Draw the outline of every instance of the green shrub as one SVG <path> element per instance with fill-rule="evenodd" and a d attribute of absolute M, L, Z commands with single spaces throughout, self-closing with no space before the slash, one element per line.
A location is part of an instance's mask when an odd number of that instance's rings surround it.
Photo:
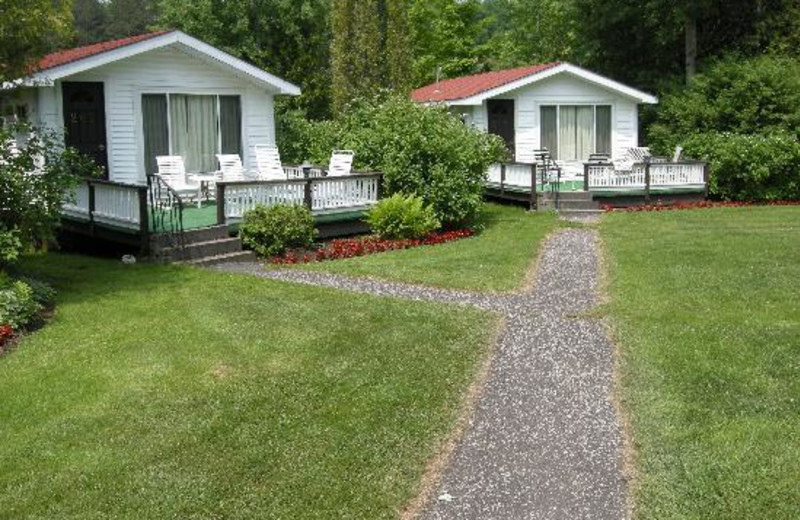
<path fill-rule="evenodd" d="M 440 227 L 440 223 L 437 219 L 433 210 L 430 206 L 426 205 L 421 197 L 407 196 L 397 193 L 382 200 L 369 212 L 367 220 L 374 233 L 385 239 L 414 239 L 423 237 Z"/>
<path fill-rule="evenodd" d="M 437 218 L 444 226 L 454 226 L 473 220 L 481 206 L 486 172 L 490 164 L 504 158 L 508 152 L 500 138 L 469 127 L 445 108 L 423 106 L 404 97 L 395 97 L 384 101 L 359 101 L 352 104 L 340 119 L 317 123 L 288 119 L 282 139 L 293 138 L 293 145 L 283 140 L 278 144 L 282 147 L 295 146 L 296 159 L 307 158 L 318 164 L 327 164 L 332 148 L 352 149 L 356 153 L 354 166 L 358 169 L 384 172 L 384 188 L 386 194 L 403 193 L 419 196 L 432 207 Z"/>
<path fill-rule="evenodd" d="M 19 257 L 22 252 L 23 244 L 19 237 L 19 233 L 16 229 L 11 231 L 0 228 L 0 267 L 14 263 Z"/>
<path fill-rule="evenodd" d="M 0 325 L 9 325 L 15 330 L 20 330 L 35 321 L 38 317 L 44 306 L 37 302 L 35 296 L 33 288 L 25 282 L 21 280 L 12 280 L 5 275 L 0 281 Z"/>
<path fill-rule="evenodd" d="M 56 292 L 54 288 L 48 284 L 37 279 L 25 276 L 23 276 L 19 279 L 30 286 L 33 292 L 33 297 L 35 301 L 44 307 L 48 307 L 54 303 Z"/>
<path fill-rule="evenodd" d="M 313 218 L 309 209 L 300 205 L 276 205 L 271 207 L 259 206 L 245 214 L 240 230 L 240 234 L 244 244 L 262 256 L 272 256 L 284 253 L 289 248 L 310 247 L 313 243 L 315 232 Z"/>
<path fill-rule="evenodd" d="M 729 200 L 759 200 L 800 199 L 800 143 L 792 136 L 783 133 L 765 136 L 724 133 L 691 134 L 684 142 L 685 150 L 689 156 L 708 160 L 710 168 L 709 192 L 719 198 Z"/>
<path fill-rule="evenodd" d="M 740 134 L 769 134 L 777 132 L 789 132 L 800 138 L 800 62 L 787 58 L 762 56 L 747 60 L 733 58 L 719 62 L 695 77 L 689 87 L 662 99 L 659 106 L 656 121 L 648 130 L 649 142 L 658 153 L 667 154 L 688 135 L 701 134 L 712 132 L 728 132 Z"/>

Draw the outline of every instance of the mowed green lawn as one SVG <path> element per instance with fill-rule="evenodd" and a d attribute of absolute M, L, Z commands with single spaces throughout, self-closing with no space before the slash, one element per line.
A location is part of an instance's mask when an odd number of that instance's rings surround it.
<path fill-rule="evenodd" d="M 531 213 L 521 207 L 495 204 L 487 204 L 481 220 L 486 229 L 477 236 L 445 244 L 389 252 L 350 259 L 300 265 L 300 269 L 319 271 L 358 276 L 367 276 L 403 282 L 448 288 L 491 292 L 510 291 L 520 287 L 544 237 L 559 224 L 554 213 Z"/>
<path fill-rule="evenodd" d="M 755 207 L 749 208 L 606 215 L 601 227 L 609 262 L 611 302 L 609 306 L 622 356 L 622 383 L 625 408 L 630 417 L 637 454 L 638 486 L 635 497 L 639 519 L 800 519 L 800 207 Z"/>
<path fill-rule="evenodd" d="M 114 262 L 54 254 L 25 261 L 27 271 L 52 281 L 60 292 L 56 316 L 46 328 L 24 339 L 17 349 L 0 359 L 0 519 L 327 518 L 393 518 L 413 495 L 426 463 L 454 423 L 464 393 L 485 354 L 496 318 L 472 309 L 376 298 L 188 268 L 140 265 L 127 267 Z"/>

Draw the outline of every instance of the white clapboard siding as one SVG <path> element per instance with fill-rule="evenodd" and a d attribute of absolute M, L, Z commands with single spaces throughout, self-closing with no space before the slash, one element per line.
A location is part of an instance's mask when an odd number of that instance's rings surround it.
<path fill-rule="evenodd" d="M 141 94 L 146 93 L 178 93 L 212 95 L 241 95 L 243 125 L 242 138 L 245 153 L 243 159 L 246 169 L 255 169 L 254 145 L 259 144 L 275 145 L 275 135 L 273 94 L 223 68 L 217 68 L 198 58 L 174 48 L 163 48 L 125 59 L 70 77 L 69 81 L 103 81 L 106 107 L 106 125 L 109 162 L 109 177 L 113 182 L 144 183 L 144 158 L 141 110 Z M 39 123 L 59 130 L 63 123 L 61 95 L 61 81 L 57 81 L 54 87 L 39 89 L 38 118 Z"/>
<path fill-rule="evenodd" d="M 573 76 L 561 74 L 506 93 L 498 98 L 505 99 L 513 99 L 515 103 L 515 135 L 516 161 L 523 163 L 536 161 L 533 152 L 541 147 L 540 107 L 544 105 L 599 104 L 612 106 L 612 158 L 622 157 L 627 149 L 638 145 L 638 110 L 636 102 L 628 98 Z M 474 126 L 484 131 L 488 129 L 486 101 L 480 105 L 473 107 L 452 106 L 453 111 L 469 112 Z"/>

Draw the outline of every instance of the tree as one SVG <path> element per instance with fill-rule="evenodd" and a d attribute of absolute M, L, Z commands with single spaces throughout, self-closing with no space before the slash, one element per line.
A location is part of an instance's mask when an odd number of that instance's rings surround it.
<path fill-rule="evenodd" d="M 76 45 L 84 45 L 98 42 L 106 38 L 106 26 L 108 22 L 108 14 L 104 3 L 99 0 L 74 0 L 74 4 L 72 10 L 74 20 L 75 38 Z"/>
<path fill-rule="evenodd" d="M 330 4 L 328 0 L 163 0 L 157 26 L 180 29 L 253 64 L 301 86 L 304 94 L 298 98 L 287 103 L 300 108 L 311 118 L 323 118 L 329 115 L 331 82 L 329 57 L 330 27 L 329 22 Z"/>
<path fill-rule="evenodd" d="M 108 22 L 105 31 L 105 37 L 110 40 L 149 32 L 157 21 L 159 12 L 158 5 L 158 0 L 108 0 L 106 5 Z"/>
<path fill-rule="evenodd" d="M 32 63 L 45 54 L 60 46 L 69 35 L 72 27 L 71 0 L 3 0 L 0 15 L 0 82 L 17 79 L 25 75 Z"/>
<path fill-rule="evenodd" d="M 333 35 L 331 43 L 331 60 L 334 113 L 340 113 L 348 102 L 360 97 L 369 97 L 382 89 L 392 89 L 407 90 L 411 83 L 410 76 L 411 57 L 408 30 L 407 0 L 332 0 L 331 24 Z"/>

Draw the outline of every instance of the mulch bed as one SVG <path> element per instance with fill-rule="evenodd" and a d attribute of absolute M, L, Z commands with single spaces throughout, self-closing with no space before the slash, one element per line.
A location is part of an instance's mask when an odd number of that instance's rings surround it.
<path fill-rule="evenodd" d="M 636 212 L 667 211 L 715 208 L 732 207 L 769 206 L 795 206 L 800 205 L 800 201 L 769 201 L 765 202 L 749 201 L 725 201 L 721 202 L 713 201 L 698 201 L 696 202 L 679 202 L 672 204 L 653 204 L 620 208 L 609 205 L 602 206 L 602 209 L 607 212 Z"/>
<path fill-rule="evenodd" d="M 362 237 L 333 240 L 324 244 L 320 248 L 313 250 L 290 251 L 282 255 L 273 257 L 269 259 L 270 264 L 283 265 L 298 264 L 350 258 L 391 251 L 429 245 L 436 245 L 474 236 L 475 232 L 471 229 L 460 229 L 451 231 L 435 232 L 421 239 L 384 240 L 374 237 Z"/>

